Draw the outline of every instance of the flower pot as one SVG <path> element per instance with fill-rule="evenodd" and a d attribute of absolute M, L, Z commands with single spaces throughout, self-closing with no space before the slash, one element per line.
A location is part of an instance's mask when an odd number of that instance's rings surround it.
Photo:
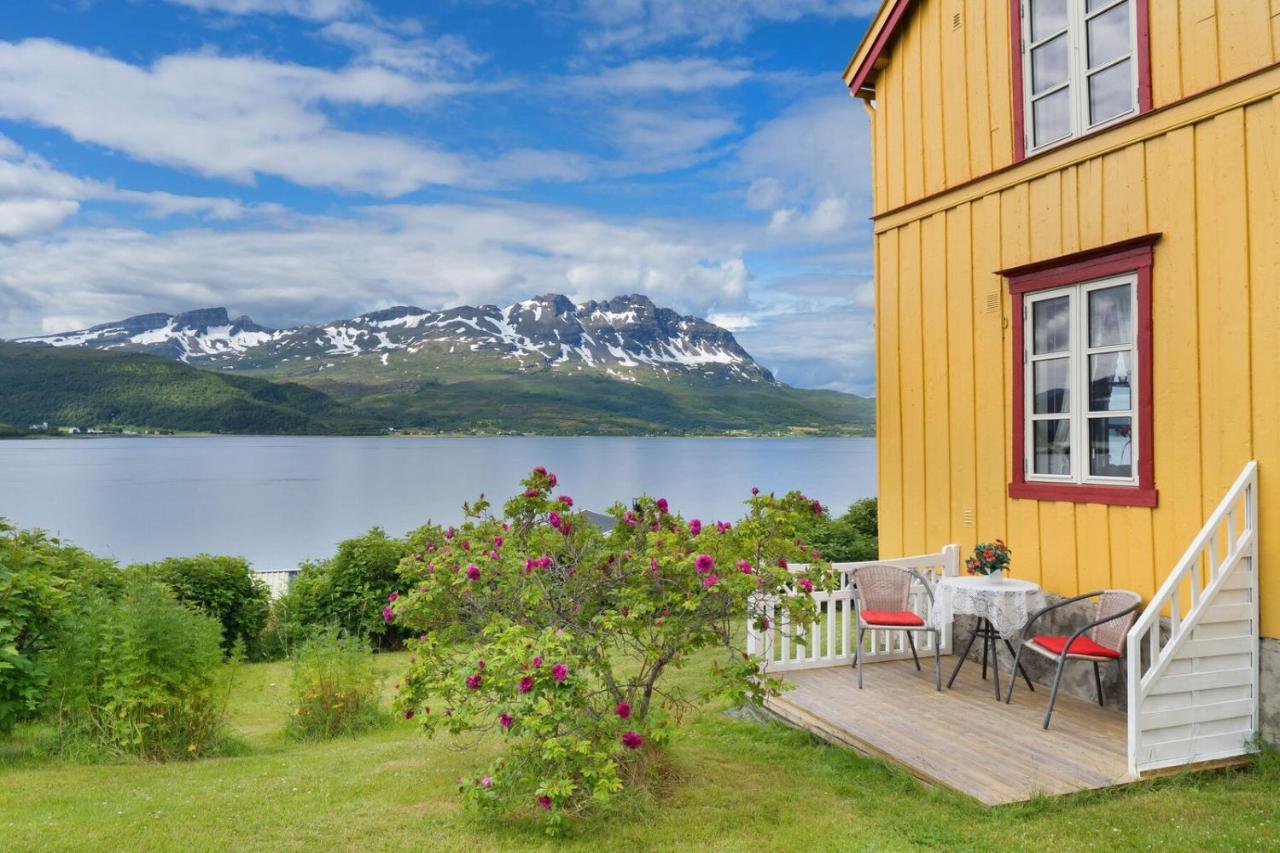
<path fill-rule="evenodd" d="M 1004 579 L 1004 570 L 997 570 L 986 575 L 985 577 L 986 583 L 995 585 L 1003 583 Z"/>

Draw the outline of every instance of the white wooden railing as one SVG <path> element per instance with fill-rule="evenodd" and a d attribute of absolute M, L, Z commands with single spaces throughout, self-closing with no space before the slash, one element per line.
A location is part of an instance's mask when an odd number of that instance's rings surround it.
<path fill-rule="evenodd" d="M 818 617 L 806 632 L 789 622 L 786 610 L 775 596 L 758 595 L 751 598 L 747 630 L 747 652 L 762 659 L 762 669 L 772 672 L 852 664 L 854 657 L 854 592 L 851 582 L 852 570 L 865 565 L 892 565 L 916 570 L 933 579 L 958 575 L 959 546 L 949 545 L 935 554 L 853 563 L 833 563 L 832 568 L 839 573 L 839 583 L 834 590 L 816 590 L 810 594 L 818 606 Z M 872 629 L 864 637 L 864 662 L 909 658 L 911 653 L 905 639 L 905 632 Z M 913 582 L 909 603 L 910 609 L 928 620 L 930 598 L 919 582 Z M 933 634 L 921 633 L 916 637 L 918 653 L 922 655 L 933 653 Z M 951 629 L 949 624 L 941 633 L 942 654 L 951 652 Z M 792 565 L 792 573 L 803 573 L 808 566 Z M 761 615 L 768 627 L 760 628 Z"/>
<path fill-rule="evenodd" d="M 1244 755 L 1259 727 L 1258 475 L 1256 462 L 1250 461 L 1130 631 L 1127 638 L 1128 745 L 1130 772 L 1136 775 L 1148 770 Z M 1164 634 L 1161 617 L 1167 615 L 1168 634 Z"/>

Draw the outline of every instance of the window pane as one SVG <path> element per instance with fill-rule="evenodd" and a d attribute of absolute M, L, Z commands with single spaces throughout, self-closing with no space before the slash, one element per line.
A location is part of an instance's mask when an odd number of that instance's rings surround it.
<path fill-rule="evenodd" d="M 1125 411 L 1132 410 L 1133 404 L 1131 380 L 1132 354 L 1129 350 L 1121 352 L 1093 355 L 1089 357 L 1089 410 L 1094 412 L 1103 411 Z"/>
<path fill-rule="evenodd" d="M 1033 103 L 1033 116 L 1034 128 L 1033 132 L 1034 146 L 1039 146 L 1065 138 L 1071 134 L 1070 111 L 1070 87 L 1066 87 Z"/>
<path fill-rule="evenodd" d="M 1031 0 L 1031 28 L 1032 41 L 1038 41 L 1054 33 L 1065 29 L 1067 25 L 1067 0 Z"/>
<path fill-rule="evenodd" d="M 1098 347 L 1128 344 L 1132 344 L 1132 307 L 1131 286 L 1127 284 L 1113 287 L 1089 291 L 1089 335 L 1090 347 Z"/>
<path fill-rule="evenodd" d="M 1065 295 L 1058 297 L 1033 302 L 1033 331 L 1034 345 L 1033 352 L 1037 354 L 1065 352 L 1069 349 L 1070 313 L 1070 297 Z"/>
<path fill-rule="evenodd" d="M 1033 366 L 1033 411 L 1037 414 L 1054 414 L 1070 412 L 1069 397 L 1069 358 L 1058 358 L 1035 362 Z"/>
<path fill-rule="evenodd" d="M 1089 468 L 1091 476 L 1121 477 L 1128 478 L 1132 477 L 1133 466 L 1132 423 L 1130 417 L 1122 418 L 1101 418 L 1091 419 L 1089 423 Z"/>
<path fill-rule="evenodd" d="M 1060 475 L 1071 475 L 1070 421 L 1064 420 L 1036 420 L 1033 425 L 1034 456 L 1033 469 L 1035 474 Z"/>
<path fill-rule="evenodd" d="M 1068 38 L 1064 34 L 1031 51 L 1033 93 L 1038 93 L 1066 81 L 1068 74 Z"/>
<path fill-rule="evenodd" d="M 1135 98 L 1135 86 L 1131 71 L 1131 60 L 1126 60 L 1090 77 L 1088 85 L 1089 99 L 1090 126 L 1118 117 L 1133 110 Z"/>
<path fill-rule="evenodd" d="M 1130 53 L 1131 47 L 1129 16 L 1129 4 L 1125 2 L 1087 21 L 1088 57 L 1088 67 L 1092 68 Z"/>

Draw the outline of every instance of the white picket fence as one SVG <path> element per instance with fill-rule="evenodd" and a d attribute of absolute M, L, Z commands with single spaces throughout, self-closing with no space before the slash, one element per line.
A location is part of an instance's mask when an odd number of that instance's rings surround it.
<path fill-rule="evenodd" d="M 1148 770 L 1244 755 L 1259 728 L 1258 464 L 1250 461 L 1130 631 L 1127 640 L 1128 745 L 1130 772 L 1135 775 Z M 1168 618 L 1168 635 L 1163 633 L 1161 616 Z M 1142 669 L 1142 652 L 1148 655 L 1146 669 Z"/>
<path fill-rule="evenodd" d="M 852 571 L 864 565 L 892 565 L 916 570 L 934 583 L 938 577 L 957 576 L 959 567 L 959 546 L 949 544 L 938 553 L 857 563 L 833 563 L 831 567 L 840 573 L 839 583 L 834 590 L 816 590 L 810 594 L 818 606 L 819 616 L 806 632 L 790 623 L 786 610 L 776 596 L 754 595 L 750 601 L 747 631 L 747 652 L 762 660 L 762 669 L 775 672 L 852 664 L 854 657 L 854 591 L 851 581 Z M 864 663 L 909 658 L 911 653 L 903 631 L 872 629 L 864 635 Z M 908 607 L 928 620 L 930 598 L 919 582 L 914 581 Z M 921 656 L 933 654 L 933 634 L 920 633 L 916 638 L 918 651 Z M 951 652 L 951 628 L 948 624 L 942 631 L 942 655 Z M 791 570 L 799 575 L 808 569 L 807 565 L 792 565 Z M 762 630 L 758 625 L 762 614 L 769 627 Z"/>

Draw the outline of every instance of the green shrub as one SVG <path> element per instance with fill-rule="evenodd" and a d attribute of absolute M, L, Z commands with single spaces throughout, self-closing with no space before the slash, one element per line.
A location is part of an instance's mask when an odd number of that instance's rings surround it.
<path fill-rule="evenodd" d="M 352 636 L 365 637 L 378 649 L 387 650 L 399 648 L 408 634 L 400 627 L 386 622 L 381 615 L 389 594 L 396 589 L 399 581 L 397 570 L 401 560 L 407 553 L 406 541 L 387 536 L 381 528 L 374 528 L 363 536 L 341 542 L 336 555 L 329 560 L 303 562 L 288 595 L 282 599 L 281 612 L 287 614 L 295 634 L 335 627 Z"/>
<path fill-rule="evenodd" d="M 219 744 L 234 664 L 224 660 L 221 625 L 213 618 L 177 601 L 170 589 L 134 579 L 117 601 L 100 594 L 83 595 L 64 619 L 51 660 L 49 704 L 64 752 L 82 753 L 88 750 L 160 761 L 198 758 Z"/>
<path fill-rule="evenodd" d="M 72 589 L 119 590 L 120 574 L 114 563 L 49 537 L 43 531 L 15 529 L 0 518 L 0 735 L 8 732 L 15 722 L 34 713 L 43 700 L 47 683 L 47 656 Z"/>
<path fill-rule="evenodd" d="M 426 733 L 501 737 L 502 753 L 487 769 L 461 781 L 465 801 L 482 811 L 540 813 L 549 831 L 560 831 L 568 816 L 610 803 L 621 793 L 652 778 L 676 722 L 712 692 L 738 702 L 759 701 L 783 688 L 779 678 L 759 669 L 760 660 L 743 648 L 746 624 L 775 633 L 778 619 L 802 644 L 818 615 L 812 592 L 835 582 L 829 568 L 805 543 L 799 532 L 823 507 L 800 493 L 753 496 L 747 516 L 735 523 L 686 520 L 671 512 L 666 500 L 645 498 L 609 509 L 617 525 L 605 535 L 564 494 L 556 495 L 556 475 L 537 467 L 496 518 L 483 500 L 465 509 L 467 521 L 458 528 L 425 527 L 412 535 L 415 548 L 401 565 L 402 591 L 391 594 L 383 618 L 414 629 L 413 656 L 400 684 L 395 709 L 419 720 Z M 706 691 L 693 693 L 669 675 L 702 650 L 719 650 Z M 793 573 L 793 563 L 809 564 Z"/>
<path fill-rule="evenodd" d="M 804 539 L 826 559 L 836 562 L 853 562 L 875 560 L 878 556 L 878 504 L 876 498 L 866 498 L 853 503 L 843 516 L 834 517 L 825 511 L 806 520 L 802 528 Z"/>
<path fill-rule="evenodd" d="M 252 660 L 263 659 L 260 648 L 260 638 L 267 620 L 270 601 L 269 589 L 254 576 L 247 561 L 243 557 L 201 554 L 196 556 L 168 558 L 154 563 L 129 566 L 126 573 L 166 585 L 179 601 L 196 607 L 216 619 L 221 625 L 223 650 L 229 653 L 239 644 L 243 645 L 245 655 Z"/>
<path fill-rule="evenodd" d="M 290 689 L 291 707 L 286 731 L 297 740 L 320 740 L 359 733 L 380 723 L 385 717 L 379 709 L 379 700 L 383 678 L 375 669 L 371 650 L 364 640 L 332 629 L 319 632 L 299 645 L 294 656 Z"/>

